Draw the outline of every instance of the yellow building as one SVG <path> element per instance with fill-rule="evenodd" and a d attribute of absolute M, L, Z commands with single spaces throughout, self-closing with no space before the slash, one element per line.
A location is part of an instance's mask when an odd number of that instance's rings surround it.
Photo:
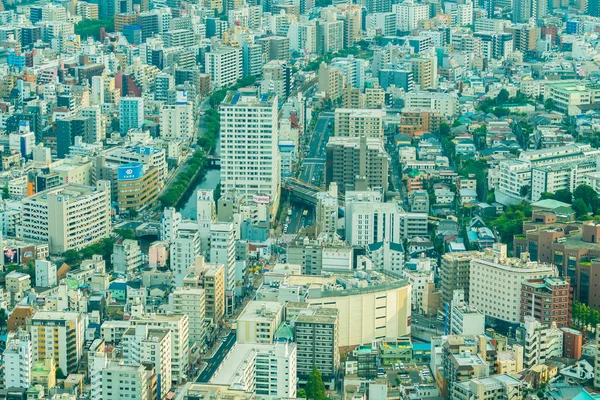
<path fill-rule="evenodd" d="M 436 88 L 438 85 L 437 64 L 435 57 L 418 57 L 416 58 L 411 58 L 408 60 L 411 66 L 414 82 L 419 85 L 421 90 L 426 90 L 432 88 Z"/>
<path fill-rule="evenodd" d="M 144 165 L 140 163 L 128 163 L 118 167 L 117 190 L 118 207 L 121 214 L 126 213 L 132 210 L 138 212 L 152 205 L 157 201 L 159 189 L 158 184 L 158 170 L 154 167 L 150 167 L 144 170 Z"/>
<path fill-rule="evenodd" d="M 250 301 L 242 312 L 237 321 L 237 343 L 254 343 L 265 344 L 272 343 L 276 332 L 283 319 L 283 303 L 268 301 Z"/>
<path fill-rule="evenodd" d="M 48 358 L 43 361 L 35 362 L 31 371 L 31 386 L 39 384 L 44 387 L 45 391 L 48 391 L 56 386 L 56 367 L 54 362 L 52 358 Z"/>

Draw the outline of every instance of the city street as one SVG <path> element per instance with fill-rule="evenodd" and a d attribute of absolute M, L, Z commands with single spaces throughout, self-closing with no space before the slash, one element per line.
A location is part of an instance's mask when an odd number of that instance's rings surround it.
<path fill-rule="evenodd" d="M 322 186 L 324 182 L 325 148 L 329 137 L 333 134 L 334 112 L 324 112 L 319 115 L 314 131 L 311 135 L 307 150 L 304 154 L 302 169 L 299 179 L 307 183 L 310 183 L 316 186 Z"/>
<path fill-rule="evenodd" d="M 219 348 L 215 353 L 210 359 L 206 359 L 207 366 L 199 376 L 196 382 L 201 383 L 207 383 L 212 377 L 218 368 L 221 363 L 235 343 L 236 339 L 236 331 L 234 330 L 229 333 L 225 342 L 223 342 Z"/>

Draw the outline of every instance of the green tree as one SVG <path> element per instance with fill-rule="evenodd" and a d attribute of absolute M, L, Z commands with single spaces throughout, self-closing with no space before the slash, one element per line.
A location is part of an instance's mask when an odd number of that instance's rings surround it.
<path fill-rule="evenodd" d="M 67 377 L 64 373 L 60 367 L 58 368 L 57 368 L 55 373 L 56 375 L 56 379 L 65 379 Z"/>
<path fill-rule="evenodd" d="M 3 332 L 5 329 L 7 320 L 7 316 L 6 309 L 2 308 L 1 310 L 0 308 L 0 332 Z"/>
<path fill-rule="evenodd" d="M 550 192 L 542 192 L 540 196 L 540 200 L 553 199 L 554 199 L 554 194 Z"/>
<path fill-rule="evenodd" d="M 314 400 L 322 400 L 327 398 L 326 393 L 326 389 L 323 381 L 321 372 L 320 372 L 315 365 L 311 374 L 309 375 L 305 390 L 306 390 L 307 399 Z"/>
<path fill-rule="evenodd" d="M 571 207 L 572 207 L 575 212 L 577 217 L 579 217 L 587 215 L 588 210 L 586 204 L 584 200 L 580 198 L 578 198 L 573 202 Z"/>
<path fill-rule="evenodd" d="M 450 133 L 450 127 L 447 122 L 441 122 L 439 128 L 439 134 L 441 138 L 447 137 Z"/>
<path fill-rule="evenodd" d="M 549 98 L 544 101 L 544 107 L 546 111 L 551 111 L 554 107 L 554 102 L 553 100 Z"/>
<path fill-rule="evenodd" d="M 74 250 L 69 250 L 63 253 L 64 261 L 66 264 L 71 265 L 79 264 L 81 261 L 81 257 L 78 251 Z"/>
<path fill-rule="evenodd" d="M 531 189 L 529 185 L 525 185 L 520 188 L 520 193 L 521 197 L 526 198 L 526 197 L 528 198 L 530 194 L 530 189 Z"/>
<path fill-rule="evenodd" d="M 572 203 L 572 193 L 567 189 L 560 189 L 555 192 L 553 196 L 553 199 L 559 201 L 570 204 Z"/>
<path fill-rule="evenodd" d="M 295 397 L 300 398 L 305 398 L 307 397 L 305 389 L 299 389 L 297 392 L 297 396 Z"/>
<path fill-rule="evenodd" d="M 4 186 L 2 189 L 2 199 L 7 199 L 11 196 L 9 194 L 9 190 L 8 186 Z"/>
<path fill-rule="evenodd" d="M 509 99 L 509 92 L 505 89 L 500 90 L 500 91 L 496 97 L 495 101 L 496 105 L 501 106 L 507 104 L 507 103 Z"/>
<path fill-rule="evenodd" d="M 114 17 L 109 18 L 97 20 L 85 19 L 79 22 L 74 26 L 74 30 L 75 34 L 80 35 L 83 40 L 90 36 L 94 38 L 95 40 L 99 40 L 100 36 L 100 29 L 105 28 L 106 32 L 110 33 L 114 32 Z"/>

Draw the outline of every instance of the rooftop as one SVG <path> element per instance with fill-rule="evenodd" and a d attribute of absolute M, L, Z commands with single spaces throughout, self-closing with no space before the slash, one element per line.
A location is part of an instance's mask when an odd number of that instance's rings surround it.
<path fill-rule="evenodd" d="M 277 315 L 281 313 L 283 309 L 283 304 L 278 302 L 264 301 L 259 301 L 255 300 L 249 302 L 240 315 L 238 319 L 239 321 L 246 320 L 260 321 L 269 322 L 275 319 Z"/>

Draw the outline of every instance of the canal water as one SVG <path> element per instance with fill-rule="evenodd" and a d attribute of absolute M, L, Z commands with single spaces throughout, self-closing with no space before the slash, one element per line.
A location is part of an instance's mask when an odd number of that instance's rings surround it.
<path fill-rule="evenodd" d="M 220 178 L 220 170 L 208 169 L 206 174 L 205 179 L 197 185 L 195 190 L 191 192 L 190 196 L 184 205 L 179 211 L 184 219 L 196 219 L 197 204 L 196 203 L 196 191 L 199 189 L 210 189 L 214 190 L 219 182 Z"/>
<path fill-rule="evenodd" d="M 209 169 L 206 174 L 204 180 L 197 185 L 195 189 L 191 192 L 190 196 L 185 203 L 183 207 L 178 210 L 182 215 L 183 219 L 196 219 L 197 208 L 196 199 L 196 193 L 198 189 L 210 189 L 214 190 L 217 186 L 220 180 L 220 170 L 216 169 Z M 216 141 L 215 155 L 220 155 L 220 138 Z"/>

